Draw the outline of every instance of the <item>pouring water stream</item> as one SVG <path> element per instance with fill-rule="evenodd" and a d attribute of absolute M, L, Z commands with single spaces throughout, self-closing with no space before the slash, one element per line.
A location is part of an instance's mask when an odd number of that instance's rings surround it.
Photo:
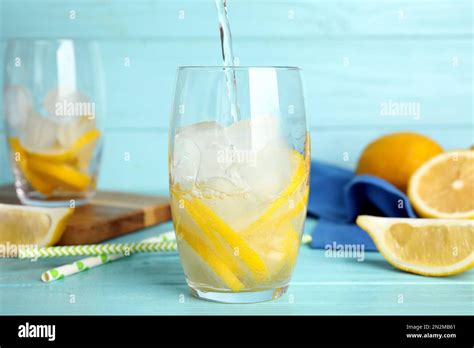
<path fill-rule="evenodd" d="M 219 27 L 223 64 L 223 68 L 225 73 L 227 92 L 231 108 L 232 123 L 238 122 L 240 119 L 240 113 L 237 92 L 237 87 L 234 65 L 234 58 L 232 44 L 232 38 L 227 13 L 227 0 L 215 0 L 219 23 Z"/>

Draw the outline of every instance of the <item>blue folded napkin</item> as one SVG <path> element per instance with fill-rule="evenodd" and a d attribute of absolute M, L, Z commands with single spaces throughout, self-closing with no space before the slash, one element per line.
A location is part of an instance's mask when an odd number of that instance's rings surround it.
<path fill-rule="evenodd" d="M 328 246 L 352 244 L 364 245 L 365 250 L 377 250 L 369 235 L 354 223 L 357 216 L 362 214 L 391 217 L 416 217 L 412 207 L 406 195 L 391 184 L 384 180 L 374 176 L 364 175 L 357 176 L 351 171 L 332 165 L 318 161 L 311 161 L 310 192 L 308 204 L 308 214 L 319 219 L 317 224 L 312 233 L 312 239 L 311 248 L 324 248 Z"/>

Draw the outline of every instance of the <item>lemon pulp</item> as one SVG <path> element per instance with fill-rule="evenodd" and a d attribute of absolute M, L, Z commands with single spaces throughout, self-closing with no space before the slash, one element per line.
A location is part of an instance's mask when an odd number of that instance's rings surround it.
<path fill-rule="evenodd" d="M 413 175 L 410 180 L 408 191 L 409 197 L 419 215 L 423 217 L 444 218 L 466 218 L 470 219 L 474 218 L 474 151 L 455 151 L 442 154 L 429 161 L 419 168 Z"/>
<path fill-rule="evenodd" d="M 369 216 L 359 216 L 356 221 L 359 226 L 369 233 L 385 259 L 397 268 L 413 273 L 432 276 L 447 276 L 462 272 L 474 266 L 474 221 L 468 220 L 444 219 L 419 219 L 397 218 L 385 218 Z"/>
<path fill-rule="evenodd" d="M 42 208 L 14 205 L 0 204 L 0 244 L 8 244 L 44 246 L 55 244 L 60 238 L 65 230 L 66 224 L 73 212 L 72 208 Z"/>

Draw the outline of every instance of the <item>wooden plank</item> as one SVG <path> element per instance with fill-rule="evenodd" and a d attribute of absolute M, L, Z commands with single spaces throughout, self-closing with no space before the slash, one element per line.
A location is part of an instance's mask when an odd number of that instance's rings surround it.
<path fill-rule="evenodd" d="M 76 207 L 58 244 L 61 245 L 72 245 L 91 244 L 100 242 L 125 234 L 158 224 L 171 219 L 171 215 L 169 201 L 168 197 L 143 195 L 117 192 L 98 191 L 96 195 L 88 205 Z M 13 186 L 0 186 L 0 203 L 20 204 L 15 192 Z"/>

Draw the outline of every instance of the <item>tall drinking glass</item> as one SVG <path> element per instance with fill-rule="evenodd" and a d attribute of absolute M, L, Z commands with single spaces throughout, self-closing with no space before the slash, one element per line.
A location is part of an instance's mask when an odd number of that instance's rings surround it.
<path fill-rule="evenodd" d="M 24 204 L 47 206 L 73 206 L 86 203 L 94 195 L 102 146 L 102 137 L 105 117 L 103 109 L 103 84 L 100 54 L 96 43 L 88 41 L 62 40 L 9 40 L 5 56 L 5 68 L 3 93 L 4 101 L 4 115 L 17 195 Z"/>
<path fill-rule="evenodd" d="M 195 297 L 222 302 L 256 302 L 278 298 L 286 291 L 296 261 L 305 219 L 308 194 L 309 160 L 309 137 L 306 124 L 303 93 L 299 69 L 292 67 L 180 67 L 178 73 L 169 136 L 169 160 L 172 213 L 182 263 L 191 292 Z"/>

